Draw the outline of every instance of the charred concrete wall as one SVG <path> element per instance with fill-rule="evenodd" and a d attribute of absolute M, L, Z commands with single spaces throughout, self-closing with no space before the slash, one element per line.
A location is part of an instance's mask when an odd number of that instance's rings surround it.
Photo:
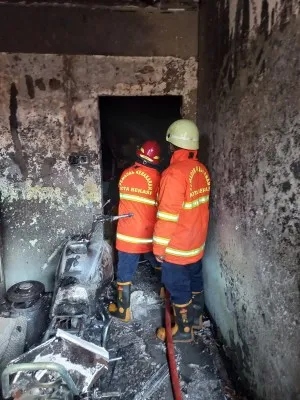
<path fill-rule="evenodd" d="M 256 398 L 268 400 L 294 400 L 300 398 L 300 355 L 299 351 L 300 337 L 299 267 L 300 223 L 299 215 L 300 175 L 300 20 L 296 1 L 246 0 L 219 0 L 215 2 L 204 0 L 200 14 L 199 123 L 209 147 L 209 164 L 212 177 L 212 205 L 210 232 L 205 255 L 205 273 L 206 303 L 226 342 L 229 353 Z"/>
<path fill-rule="evenodd" d="M 196 118 L 197 63 L 194 57 L 186 60 L 170 57 L 116 57 L 94 56 L 71 56 L 1 53 L 0 58 L 0 156 L 0 184 L 4 250 L 3 255 L 6 283 L 7 287 L 16 282 L 26 279 L 37 279 L 43 281 L 51 289 L 54 268 L 54 264 L 42 271 L 43 264 L 63 238 L 72 233 L 87 231 L 90 227 L 93 213 L 98 212 L 102 202 L 101 183 L 101 159 L 99 125 L 98 96 L 103 95 L 133 96 L 137 95 L 183 95 L 183 114 Z M 78 167 L 71 166 L 68 161 L 69 155 L 79 152 L 88 156 L 89 163 Z"/>

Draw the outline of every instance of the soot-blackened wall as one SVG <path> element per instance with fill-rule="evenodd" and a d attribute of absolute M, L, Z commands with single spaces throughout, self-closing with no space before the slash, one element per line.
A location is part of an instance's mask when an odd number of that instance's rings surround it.
<path fill-rule="evenodd" d="M 299 350 L 300 338 L 299 266 L 300 226 L 299 212 L 300 174 L 300 20 L 296 1 L 238 0 L 221 0 L 214 2 L 204 0 L 200 14 L 199 111 L 199 125 L 205 135 L 204 144 L 208 144 L 209 154 L 209 166 L 212 178 L 211 223 L 204 263 L 204 270 L 207 305 L 227 343 L 229 352 L 244 379 L 258 398 L 266 400 L 294 400 L 300 398 L 300 354 Z"/>
<path fill-rule="evenodd" d="M 0 53 L 0 166 L 1 172 L 0 181 L 1 207 L 4 249 L 3 259 L 7 287 L 16 282 L 27 279 L 41 280 L 51 289 L 55 265 L 42 269 L 47 259 L 56 247 L 67 235 L 88 230 L 94 213 L 99 212 L 102 201 L 101 178 L 101 158 L 99 124 L 98 96 L 112 95 L 121 96 L 179 95 L 183 97 L 183 114 L 195 119 L 197 82 L 197 63 L 194 56 L 186 60 L 172 57 L 131 57 L 75 56 Z M 88 163 L 78 167 L 68 164 L 69 156 L 73 153 L 88 155 Z"/>

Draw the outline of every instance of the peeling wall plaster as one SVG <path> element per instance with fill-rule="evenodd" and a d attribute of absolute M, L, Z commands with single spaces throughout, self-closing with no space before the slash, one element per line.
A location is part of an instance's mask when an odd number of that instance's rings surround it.
<path fill-rule="evenodd" d="M 37 279 L 43 281 L 50 289 L 54 266 L 41 273 L 40 269 L 57 244 L 68 234 L 89 229 L 93 213 L 97 212 L 101 206 L 101 162 L 98 105 L 98 95 L 134 96 L 165 95 L 183 95 L 183 114 L 195 119 L 196 113 L 197 83 L 197 63 L 193 57 L 187 60 L 170 57 L 116 57 L 94 56 L 71 56 L 0 53 L 0 162 L 1 174 L 0 179 L 1 207 L 4 231 L 4 263 L 7 287 L 14 283 L 23 279 Z M 67 163 L 70 153 L 79 152 L 89 155 L 89 165 L 74 168 Z"/>

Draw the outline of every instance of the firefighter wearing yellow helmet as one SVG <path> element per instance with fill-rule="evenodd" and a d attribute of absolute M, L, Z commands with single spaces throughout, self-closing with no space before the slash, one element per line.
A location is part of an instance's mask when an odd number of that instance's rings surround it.
<path fill-rule="evenodd" d="M 158 261 L 162 263 L 162 282 L 171 295 L 171 300 L 174 306 L 176 323 L 172 330 L 174 342 L 191 342 L 193 338 L 193 329 L 201 329 L 202 313 L 204 304 L 201 260 L 203 256 L 209 220 L 209 204 L 210 180 L 208 172 L 204 165 L 198 161 L 197 154 L 199 147 L 199 130 L 193 121 L 182 119 L 173 123 L 167 131 L 166 138 L 169 143 L 172 156 L 169 166 L 162 175 L 159 190 L 157 220 L 154 230 L 153 245 L 153 251 Z M 166 336 L 165 328 L 158 328 L 157 337 L 164 341 Z"/>

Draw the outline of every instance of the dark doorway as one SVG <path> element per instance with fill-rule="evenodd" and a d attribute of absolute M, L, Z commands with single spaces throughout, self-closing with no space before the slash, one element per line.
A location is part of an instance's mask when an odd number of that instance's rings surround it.
<path fill-rule="evenodd" d="M 135 159 L 135 155 L 137 147 L 147 140 L 157 140 L 161 145 L 163 150 L 162 159 L 162 169 L 168 165 L 169 160 L 165 138 L 168 126 L 177 119 L 181 118 L 180 112 L 183 99 L 179 96 L 163 96 L 129 97 L 106 96 L 100 97 L 99 102 L 101 137 L 102 165 L 103 171 L 103 187 L 104 201 L 110 197 L 112 206 L 117 206 L 118 202 L 118 180 L 123 170 L 134 163 Z"/>

